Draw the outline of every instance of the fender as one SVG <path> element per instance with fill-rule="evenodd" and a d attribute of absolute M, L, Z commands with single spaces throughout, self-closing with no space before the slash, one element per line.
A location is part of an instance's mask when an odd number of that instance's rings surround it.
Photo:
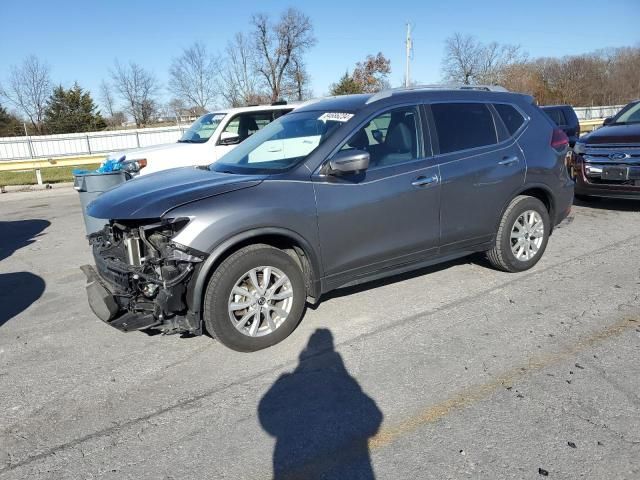
<path fill-rule="evenodd" d="M 550 210 L 549 215 L 552 221 L 552 225 L 554 222 L 556 205 L 556 200 L 552 191 L 550 187 L 545 184 L 539 183 L 532 183 L 530 184 L 524 184 L 520 186 L 520 188 L 516 189 L 507 202 L 503 206 L 497 223 L 495 226 L 495 230 L 497 231 L 501 220 L 506 210 L 513 199 L 519 195 L 529 190 L 539 189 L 545 191 L 549 199 L 550 205 Z M 550 228 L 553 229 L 554 225 Z"/>
<path fill-rule="evenodd" d="M 312 278 L 311 287 L 312 291 L 308 292 L 308 296 L 317 299 L 321 293 L 320 282 L 322 270 L 317 253 L 307 240 L 295 232 L 287 229 L 275 227 L 264 227 L 243 232 L 235 235 L 227 239 L 215 247 L 204 262 L 202 263 L 197 275 L 192 296 L 192 303 L 193 313 L 197 322 L 201 325 L 202 319 L 202 307 L 204 295 L 207 285 L 207 281 L 215 265 L 225 254 L 230 249 L 236 245 L 252 238 L 269 235 L 277 235 L 289 238 L 294 242 L 301 247 L 310 264 L 312 271 Z"/>

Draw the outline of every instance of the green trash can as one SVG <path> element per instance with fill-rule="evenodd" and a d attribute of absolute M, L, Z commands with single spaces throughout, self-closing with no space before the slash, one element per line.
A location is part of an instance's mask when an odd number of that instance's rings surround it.
<path fill-rule="evenodd" d="M 107 219 L 100 219 L 89 216 L 86 211 L 86 206 L 104 192 L 128 180 L 129 176 L 126 172 L 120 171 L 102 173 L 94 172 L 86 172 L 74 174 L 74 187 L 79 193 L 85 227 L 87 235 L 94 233 L 102 229 L 107 222 Z"/>

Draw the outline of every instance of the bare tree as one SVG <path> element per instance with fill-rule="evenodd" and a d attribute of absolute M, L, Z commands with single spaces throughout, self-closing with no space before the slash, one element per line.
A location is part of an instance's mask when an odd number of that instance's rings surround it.
<path fill-rule="evenodd" d="M 309 87 L 310 79 L 304 60 L 295 54 L 292 58 L 286 73 L 283 89 L 286 97 L 294 100 L 301 101 L 311 97 L 311 92 Z"/>
<path fill-rule="evenodd" d="M 99 87 L 99 97 L 100 101 L 105 109 L 108 116 L 113 117 L 116 111 L 116 103 L 111 86 L 103 79 Z"/>
<path fill-rule="evenodd" d="M 127 65 L 123 65 L 116 61 L 114 69 L 110 72 L 114 87 L 120 96 L 124 103 L 124 110 L 132 116 L 135 122 L 138 127 L 148 124 L 155 114 L 157 107 L 157 103 L 156 99 L 159 88 L 158 81 L 152 74 L 136 63 L 131 62 Z"/>
<path fill-rule="evenodd" d="M 38 132 L 42 133 L 44 114 L 47 102 L 52 90 L 49 66 L 32 54 L 25 59 L 21 65 L 12 67 L 6 87 L 0 86 L 0 95 L 12 104 L 23 114 L 27 117 L 32 125 Z"/>
<path fill-rule="evenodd" d="M 445 41 L 445 52 L 442 67 L 444 79 L 451 82 L 466 84 L 475 84 L 479 83 L 496 84 L 501 82 L 501 75 L 507 66 L 523 62 L 526 58 L 519 46 L 511 45 L 502 45 L 495 42 L 484 44 L 480 42 L 472 36 L 456 33 Z"/>
<path fill-rule="evenodd" d="M 262 14 L 254 15 L 251 21 L 253 28 L 253 39 L 255 43 L 255 68 L 270 92 L 272 101 L 279 100 L 283 92 L 283 86 L 286 74 L 290 69 L 290 64 L 294 57 L 301 58 L 304 53 L 316 43 L 311 22 L 308 16 L 294 8 L 289 8 L 281 16 L 277 23 L 272 23 L 267 15 Z"/>
<path fill-rule="evenodd" d="M 244 106 L 253 103 L 261 103 L 255 101 L 265 96 L 259 87 L 257 80 L 254 73 L 255 67 L 254 50 L 250 40 L 246 36 L 241 33 L 236 33 L 232 41 L 227 42 L 226 55 L 224 67 L 221 74 L 219 90 L 221 94 L 228 104 L 233 107 Z"/>
<path fill-rule="evenodd" d="M 217 97 L 218 91 L 217 77 L 221 69 L 221 63 L 219 57 L 209 53 L 203 43 L 197 42 L 189 47 L 184 49 L 181 55 L 173 60 L 169 72 L 169 89 L 177 98 L 181 99 L 187 104 L 197 107 L 201 113 L 207 112 L 208 107 L 212 107 Z"/>

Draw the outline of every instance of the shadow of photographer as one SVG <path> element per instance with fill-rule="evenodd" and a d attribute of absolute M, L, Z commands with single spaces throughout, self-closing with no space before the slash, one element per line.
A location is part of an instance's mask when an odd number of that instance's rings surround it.
<path fill-rule="evenodd" d="M 293 372 L 281 375 L 261 400 L 258 409 L 259 420 L 265 431 L 277 439 L 273 457 L 274 480 L 299 478 L 375 479 L 368 447 L 368 439 L 376 434 L 384 417 L 374 400 L 364 393 L 357 381 L 349 374 L 339 353 L 335 351 L 332 333 L 327 329 L 318 329 L 312 334 L 306 347 L 299 355 L 299 363 Z"/>

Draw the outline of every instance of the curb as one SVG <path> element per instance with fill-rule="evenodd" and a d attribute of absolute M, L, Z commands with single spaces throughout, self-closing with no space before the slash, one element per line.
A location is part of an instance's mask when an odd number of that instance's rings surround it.
<path fill-rule="evenodd" d="M 54 189 L 73 187 L 74 183 L 72 182 L 60 182 L 58 183 L 50 183 L 39 185 L 18 185 L 0 186 L 0 194 L 20 192 L 36 191 L 40 191 Z"/>

